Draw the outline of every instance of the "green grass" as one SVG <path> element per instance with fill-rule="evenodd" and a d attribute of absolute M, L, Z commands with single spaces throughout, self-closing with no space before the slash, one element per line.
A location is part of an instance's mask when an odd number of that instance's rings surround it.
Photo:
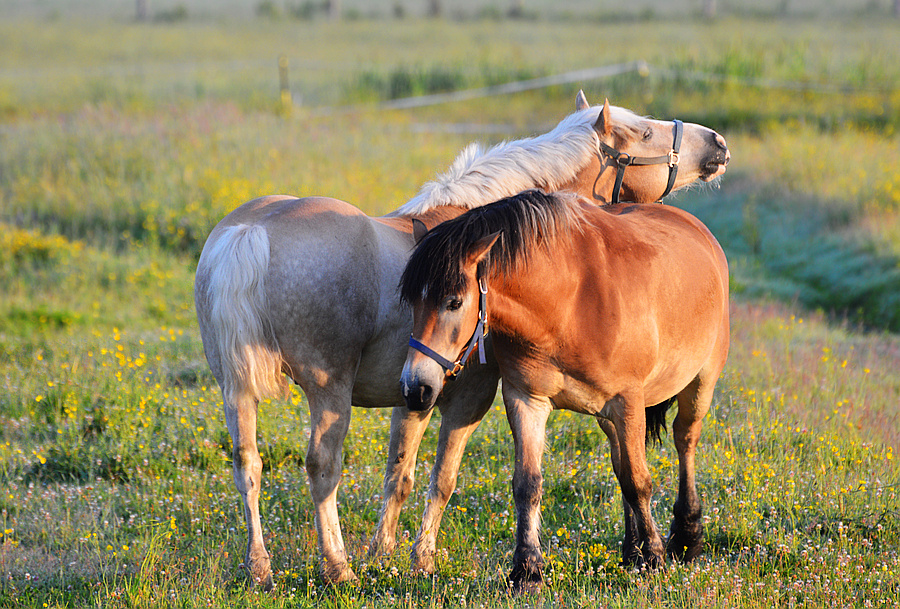
<path fill-rule="evenodd" d="M 403 536 L 398 553 L 382 562 L 365 559 L 364 545 L 376 522 L 389 411 L 357 411 L 345 448 L 341 505 L 344 528 L 362 582 L 329 590 L 318 579 L 311 504 L 298 457 L 303 454 L 308 416 L 300 394 L 288 402 L 261 404 L 261 445 L 266 467 L 263 507 L 280 590 L 268 598 L 245 590 L 239 568 L 244 528 L 232 483 L 218 393 L 202 365 L 195 331 L 92 332 L 73 347 L 65 332 L 45 337 L 42 350 L 15 358 L 22 375 L 3 389 L 5 426 L 0 444 L 5 492 L 2 503 L 4 599 L 32 607 L 53 599 L 109 606 L 200 606 L 252 602 L 275 607 L 312 606 L 319 600 L 383 607 L 410 596 L 410 603 L 447 606 L 484 604 L 500 591 L 501 603 L 518 603 L 499 589 L 512 551 L 514 519 L 510 491 L 512 447 L 499 403 L 472 439 L 440 539 L 439 577 L 410 578 L 406 553 L 423 505 L 421 481 L 401 522 Z M 698 563 L 647 575 L 619 569 L 617 543 L 622 531 L 619 495 L 601 432 L 591 420 L 560 412 L 551 418 L 545 471 L 544 544 L 552 586 L 535 602 L 587 604 L 591 596 L 613 605 L 773 606 L 769 603 L 846 604 L 861 594 L 884 607 L 896 604 L 900 505 L 894 447 L 898 445 L 896 401 L 900 346 L 895 339 L 859 335 L 785 309 L 740 303 L 734 310 L 734 351 L 704 434 L 698 465 L 708 536 L 707 552 Z M 669 438 L 649 455 L 657 487 L 655 516 L 666 523 L 676 487 L 675 451 Z M 434 457 L 434 429 L 423 449 L 417 473 L 424 480 Z M 733 598 L 728 590 L 739 583 L 739 597 Z"/>
<path fill-rule="evenodd" d="M 839 21 L 724 17 L 713 24 L 638 20 L 482 21 L 355 21 L 342 23 L 194 18 L 170 25 L 21 17 L 0 22 L 0 521 L 0 607 L 417 606 L 749 607 L 896 606 L 900 603 L 900 479 L 894 454 L 900 446 L 900 353 L 897 263 L 900 259 L 897 24 L 857 16 Z M 706 124 L 726 134 L 734 158 L 720 189 L 697 189 L 673 200 L 707 222 L 730 255 L 733 289 L 732 351 L 699 447 L 698 476 L 707 530 L 707 552 L 694 564 L 637 574 L 618 567 L 622 511 L 603 436 L 591 420 L 560 412 L 550 418 L 543 509 L 543 545 L 551 584 L 535 598 L 509 597 L 503 585 L 513 551 L 512 444 L 499 401 L 473 436 L 440 534 L 437 577 L 410 576 L 408 554 L 424 504 L 424 489 L 435 454 L 436 419 L 420 452 L 416 488 L 402 516 L 399 548 L 393 556 L 370 561 L 365 546 L 377 520 L 390 412 L 356 410 L 344 450 L 344 475 L 339 496 L 344 533 L 360 583 L 330 588 L 321 583 L 304 461 L 308 412 L 302 395 L 260 405 L 260 446 L 264 462 L 263 519 L 279 589 L 269 596 L 248 587 L 240 568 L 246 531 L 230 472 L 230 448 L 217 387 L 206 366 L 194 318 L 192 281 L 196 258 L 210 229 L 228 210 L 256 195 L 280 192 L 337 196 L 377 215 L 399 206 L 477 136 L 486 142 L 544 132 L 572 109 L 576 86 L 399 112 L 378 112 L 369 103 L 390 96 L 389 81 L 406 78 L 413 92 L 552 73 L 634 59 L 637 52 L 653 66 L 677 72 L 583 84 L 589 99 Z M 649 452 L 657 523 L 667 528 L 677 483 L 675 448 L 668 439 Z M 691 70 L 735 78 L 847 85 L 861 92 L 795 91 L 687 80 Z M 288 53 L 297 108 L 279 116 L 276 58 Z M 345 113 L 321 114 L 314 107 L 367 102 Z"/>

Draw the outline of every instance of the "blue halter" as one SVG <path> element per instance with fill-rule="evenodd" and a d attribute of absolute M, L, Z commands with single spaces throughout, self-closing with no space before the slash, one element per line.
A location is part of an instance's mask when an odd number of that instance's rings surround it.
<path fill-rule="evenodd" d="M 409 346 L 417 350 L 435 361 L 444 368 L 448 380 L 454 380 L 463 369 L 473 351 L 477 348 L 479 355 L 479 364 L 486 364 L 484 348 L 484 341 L 487 334 L 486 325 L 487 321 L 486 314 L 486 303 L 487 285 L 483 277 L 478 277 L 479 299 L 478 322 L 467 347 L 460 358 L 456 362 L 452 362 L 410 335 Z"/>

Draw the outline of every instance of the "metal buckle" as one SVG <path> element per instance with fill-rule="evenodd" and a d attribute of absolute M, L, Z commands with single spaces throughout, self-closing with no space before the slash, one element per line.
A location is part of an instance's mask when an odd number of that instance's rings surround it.
<path fill-rule="evenodd" d="M 679 165 L 680 157 L 678 152 L 673 149 L 668 154 L 668 165 L 671 169 L 671 167 L 676 167 Z"/>
<path fill-rule="evenodd" d="M 465 367 L 458 360 L 454 365 L 453 369 L 447 371 L 445 376 L 446 376 L 448 380 L 455 380 Z"/>

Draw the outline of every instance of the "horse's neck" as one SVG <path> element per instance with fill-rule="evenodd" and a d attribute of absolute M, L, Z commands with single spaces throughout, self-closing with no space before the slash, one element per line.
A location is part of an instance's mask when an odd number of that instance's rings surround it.
<path fill-rule="evenodd" d="M 453 205 L 446 205 L 433 208 L 415 216 L 415 218 L 423 222 L 429 230 L 441 223 L 454 218 L 466 212 L 467 208 Z"/>
<path fill-rule="evenodd" d="M 616 175 L 616 167 L 606 161 L 601 161 L 599 156 L 595 156 L 588 164 L 577 173 L 571 181 L 561 186 L 557 190 L 574 192 L 597 204 L 606 204 L 611 202 Z"/>
<path fill-rule="evenodd" d="M 512 276 L 491 281 L 488 287 L 487 304 L 489 330 L 509 337 L 516 337 L 534 345 L 540 345 L 548 323 L 554 319 L 556 306 L 563 303 L 567 296 L 559 284 L 564 284 L 566 278 L 555 273 L 537 274 L 530 272 L 535 268 L 529 263 L 529 273 L 516 273 Z"/>

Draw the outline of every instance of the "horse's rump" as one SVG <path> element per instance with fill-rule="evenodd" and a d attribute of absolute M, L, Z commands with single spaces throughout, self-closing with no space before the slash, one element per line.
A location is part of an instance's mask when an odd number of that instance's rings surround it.
<path fill-rule="evenodd" d="M 282 373 L 282 359 L 269 314 L 266 290 L 266 279 L 269 262 L 269 241 L 266 228 L 256 225 L 239 224 L 225 227 L 214 236 L 215 241 L 205 247 L 199 262 L 195 287 L 198 315 L 201 319 L 201 332 L 208 359 L 219 364 L 213 368 L 219 375 L 226 399 L 232 403 L 240 398 L 249 397 L 256 400 L 284 394 L 288 385 Z M 201 299 L 205 301 L 206 306 L 200 306 Z"/>

